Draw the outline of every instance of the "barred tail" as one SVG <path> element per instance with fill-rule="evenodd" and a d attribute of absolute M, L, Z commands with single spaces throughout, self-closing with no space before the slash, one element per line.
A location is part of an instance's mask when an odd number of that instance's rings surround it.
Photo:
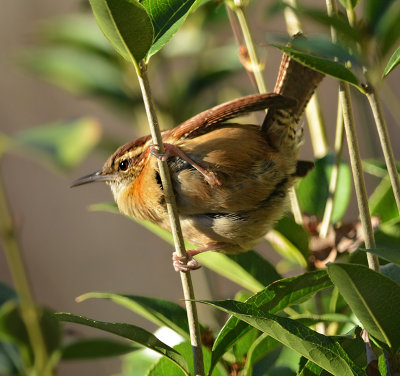
<path fill-rule="evenodd" d="M 296 146 L 296 128 L 305 108 L 316 88 L 323 78 L 323 74 L 313 70 L 297 62 L 284 54 L 282 59 L 274 92 L 297 100 L 297 105 L 290 110 L 269 110 L 262 125 L 262 132 L 264 136 L 273 147 L 279 150 L 282 144 L 287 144 Z"/>

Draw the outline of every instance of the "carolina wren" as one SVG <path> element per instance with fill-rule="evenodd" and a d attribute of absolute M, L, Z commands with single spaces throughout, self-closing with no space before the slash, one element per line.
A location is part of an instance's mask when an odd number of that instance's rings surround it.
<path fill-rule="evenodd" d="M 117 204 L 122 213 L 153 222 L 165 229 L 171 230 L 156 158 L 167 158 L 181 222 L 184 238 L 201 248 L 187 252 L 192 256 L 206 250 L 211 250 L 232 253 L 247 251 L 258 242 L 281 216 L 288 206 L 288 190 L 298 177 L 304 176 L 313 166 L 312 162 L 297 161 L 301 133 L 296 130 L 299 120 L 307 103 L 323 75 L 295 62 L 284 54 L 274 93 L 253 95 L 231 101 L 200 113 L 173 129 L 162 132 L 167 154 L 159 156 L 149 136 L 138 138 L 118 148 L 108 159 L 101 170 L 76 180 L 72 186 L 101 181 L 107 182 L 110 186 Z M 231 123 L 225 121 L 250 112 L 264 110 L 267 107 L 268 112 L 262 125 Z M 174 269 L 184 271 L 199 267 L 193 258 L 186 267 L 178 257 L 174 255 Z"/>

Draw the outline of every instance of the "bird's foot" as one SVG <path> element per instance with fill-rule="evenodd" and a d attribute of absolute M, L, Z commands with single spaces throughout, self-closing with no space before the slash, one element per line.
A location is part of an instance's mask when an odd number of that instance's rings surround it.
<path fill-rule="evenodd" d="M 224 248 L 227 244 L 223 242 L 218 242 L 199 248 L 192 250 L 186 250 L 187 256 L 180 257 L 177 252 L 173 252 L 172 258 L 173 260 L 173 264 L 175 271 L 187 272 L 193 270 L 199 269 L 201 266 L 193 257 L 201 253 L 212 250 L 220 250 Z"/>
<path fill-rule="evenodd" d="M 172 256 L 173 264 L 175 271 L 180 272 L 186 272 L 198 269 L 202 266 L 193 258 L 193 256 L 189 250 L 187 252 L 187 256 L 178 256 L 177 252 L 174 252 Z"/>

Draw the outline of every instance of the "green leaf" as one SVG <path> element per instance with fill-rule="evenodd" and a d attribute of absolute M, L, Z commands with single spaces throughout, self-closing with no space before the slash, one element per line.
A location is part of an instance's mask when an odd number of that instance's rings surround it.
<path fill-rule="evenodd" d="M 400 36 L 400 24 L 398 21 L 400 18 L 400 3 L 397 1 L 392 1 L 392 2 L 385 11 L 379 21 L 376 25 L 374 32 L 377 41 L 376 46 L 379 52 L 382 57 L 386 56 L 387 53 L 391 51 L 398 41 Z"/>
<path fill-rule="evenodd" d="M 26 327 L 21 315 L 21 308 L 16 301 L 8 301 L 7 303 L 3 304 L 0 310 L 0 338 L 6 342 L 10 342 L 17 345 L 21 352 L 21 356 L 24 360 L 25 364 L 30 361 L 32 354 L 31 345 Z M 37 310 L 39 315 L 40 325 L 47 351 L 50 355 L 58 351 L 61 345 L 61 328 L 58 321 L 53 318 L 53 314 L 51 311 L 37 307 Z"/>
<path fill-rule="evenodd" d="M 132 352 L 122 357 L 121 373 L 117 376 L 130 376 L 137 375 L 139 376 L 146 375 L 150 368 L 157 362 L 159 357 L 157 353 L 151 352 L 144 348 L 144 349 Z"/>
<path fill-rule="evenodd" d="M 377 255 L 377 256 L 395 264 L 400 267 L 400 244 L 398 248 L 399 249 L 386 248 L 366 249 L 359 249 L 362 251 L 368 252 Z"/>
<path fill-rule="evenodd" d="M 334 322 L 339 323 L 344 323 L 355 324 L 347 315 L 336 313 L 332 313 L 320 314 L 322 315 L 303 313 L 305 314 L 299 314 L 291 315 L 291 319 L 293 319 L 301 323 L 306 326 L 311 326 L 321 322 L 328 323 Z"/>
<path fill-rule="evenodd" d="M 252 328 L 251 330 L 250 330 L 237 341 L 235 343 L 233 346 L 233 353 L 237 362 L 241 362 L 242 361 L 244 357 L 246 357 L 250 347 L 256 340 L 260 333 L 257 329 Z"/>
<path fill-rule="evenodd" d="M 151 19 L 154 29 L 154 41 L 148 55 L 150 57 L 161 49 L 172 37 L 182 25 L 190 12 L 196 5 L 202 1 L 198 0 L 172 0 L 155 2 L 151 0 L 143 0 L 141 3 L 147 11 L 148 14 Z"/>
<path fill-rule="evenodd" d="M 100 57 L 101 55 L 115 56 L 114 51 L 110 44 L 98 27 L 92 15 L 88 13 L 89 14 L 76 14 L 59 16 L 47 19 L 40 25 L 39 33 L 41 38 L 48 42 L 54 42 L 60 45 L 68 45 L 73 46 L 81 50 L 90 50 L 98 52 Z"/>
<path fill-rule="evenodd" d="M 300 63 L 308 67 L 320 72 L 331 76 L 340 80 L 345 81 L 357 87 L 360 91 L 365 92 L 361 85 L 357 77 L 347 68 L 343 64 L 324 58 L 308 54 L 293 48 L 281 45 L 275 44 L 271 44 L 289 56 Z"/>
<path fill-rule="evenodd" d="M 400 63 L 400 47 L 398 47 L 389 60 L 387 64 L 383 74 L 383 78 L 384 78 L 390 74 Z"/>
<path fill-rule="evenodd" d="M 394 281 L 400 285 L 400 267 L 392 263 L 388 263 L 388 264 L 381 266 L 381 273 Z"/>
<path fill-rule="evenodd" d="M 74 167 L 79 164 L 99 141 L 101 131 L 98 123 L 94 120 L 90 118 L 82 118 L 71 122 L 60 122 L 39 127 L 31 128 L 23 131 L 15 135 L 14 138 L 17 143 L 17 147 L 13 149 L 18 151 L 31 158 L 36 156 L 38 160 L 44 162 L 46 165 L 55 166 L 57 170 L 61 169 L 65 171 Z"/>
<path fill-rule="evenodd" d="M 343 349 L 347 354 L 352 361 L 361 368 L 365 369 L 367 363 L 365 351 L 365 344 L 361 337 L 361 328 L 355 327 L 348 335 L 332 336 L 331 338 L 338 342 Z M 302 357 L 299 366 L 298 375 L 309 376 L 317 376 L 315 375 L 326 376 L 331 375 L 314 363 Z"/>
<path fill-rule="evenodd" d="M 279 347 L 279 342 L 274 339 L 266 334 L 263 334 L 257 338 L 249 348 L 246 358 L 246 362 L 243 371 L 243 376 L 252 376 L 254 367 L 258 362 L 268 354 Z"/>
<path fill-rule="evenodd" d="M 139 347 L 126 343 L 105 338 L 92 338 L 88 339 L 79 339 L 64 346 L 62 352 L 62 360 L 76 360 L 93 359 L 118 356 L 137 350 Z"/>
<path fill-rule="evenodd" d="M 164 356 L 169 359 L 180 367 L 184 373 L 188 375 L 188 367 L 184 358 L 178 352 L 159 340 L 151 333 L 141 328 L 131 324 L 106 322 L 95 320 L 81 316 L 68 313 L 55 313 L 54 317 L 63 322 L 70 322 L 96 328 L 107 332 L 112 333 L 135 342 Z"/>
<path fill-rule="evenodd" d="M 24 372 L 24 366 L 20 357 L 16 346 L 9 343 L 5 343 L 0 341 L 0 375 L 22 375 Z"/>
<path fill-rule="evenodd" d="M 118 53 L 126 59 L 136 64 L 140 61 L 145 58 L 152 45 L 154 32 L 151 20 L 144 6 L 135 0 L 89 0 L 96 20 L 100 28 L 104 34 L 109 40 Z"/>
<path fill-rule="evenodd" d="M 253 251 L 248 252 L 236 255 L 227 255 L 216 252 L 207 252 L 194 257 L 203 265 L 243 287 L 253 292 L 257 292 L 263 288 L 268 284 L 280 278 L 280 276 L 269 262 Z M 154 233 L 162 239 L 173 245 L 172 235 L 167 231 L 162 229 L 158 226 L 148 221 L 137 220 L 133 217 L 129 217 L 134 221 L 145 227 L 149 230 Z M 106 211 L 112 213 L 119 213 L 117 206 L 113 203 L 103 203 L 90 206 L 91 210 Z M 194 249 L 196 247 L 188 243 L 185 243 L 187 249 Z"/>
<path fill-rule="evenodd" d="M 298 376 L 330 376 L 331 374 L 313 362 L 303 357 L 305 364 L 299 369 Z"/>
<path fill-rule="evenodd" d="M 339 344 L 339 343 L 300 324 L 295 321 L 288 318 L 272 315 L 261 311 L 250 304 L 227 300 L 225 301 L 201 301 L 210 305 L 227 312 L 269 335 L 288 347 L 314 362 L 331 373 L 343 376 L 365 375 L 363 370 L 353 363 Z"/>
<path fill-rule="evenodd" d="M 105 98 L 117 103 L 121 102 L 125 104 L 131 100 L 127 93 L 124 73 L 116 62 L 89 50 L 81 50 L 72 46 L 57 45 L 49 47 L 36 47 L 25 50 L 19 56 L 22 64 L 26 69 L 55 85 L 63 89 L 76 95 L 96 95 L 101 98 Z"/>
<path fill-rule="evenodd" d="M 309 247 L 309 236 L 306 230 L 301 226 L 297 224 L 291 216 L 284 216 L 275 226 L 273 230 L 268 233 L 267 238 L 276 251 L 277 251 L 285 258 L 294 263 L 299 264 L 302 268 L 306 268 L 308 263 L 308 259 L 311 253 Z"/>
<path fill-rule="evenodd" d="M 384 16 L 387 11 L 396 0 L 368 0 L 364 2 L 364 18 L 365 22 L 368 26 L 370 32 L 374 33 L 376 27 Z"/>
<path fill-rule="evenodd" d="M 172 376 L 170 375 L 179 376 L 184 374 L 175 364 L 168 362 L 165 358 L 160 358 L 151 368 L 146 374 L 146 376 Z M 184 342 L 174 346 L 175 350 L 179 351 L 189 363 L 189 370 L 191 375 L 194 375 L 192 346 L 191 346 L 190 342 Z M 203 356 L 205 372 L 207 372 L 209 368 L 210 362 L 210 352 L 207 348 L 203 347 Z M 217 368 L 212 372 L 212 376 L 220 376 L 227 375 L 225 371 Z"/>
<path fill-rule="evenodd" d="M 318 22 L 324 25 L 332 26 L 340 35 L 342 38 L 349 39 L 356 41 L 360 39 L 360 30 L 351 26 L 347 18 L 340 14 L 330 16 L 324 11 L 315 10 L 315 9 L 300 8 L 299 13 L 309 17 Z M 345 54 L 350 61 L 354 60 L 354 56 L 350 55 L 348 51 Z M 306 37 L 305 41 L 314 39 L 312 38 Z M 295 40 L 291 42 L 296 42 L 295 43 L 301 39 Z M 332 45 L 331 41 L 328 45 Z M 340 46 L 337 44 L 336 48 Z M 336 57 L 340 57 L 337 54 Z"/>
<path fill-rule="evenodd" d="M 371 215 L 375 215 L 379 217 L 382 222 L 386 222 L 398 217 L 399 213 L 395 200 L 394 196 L 393 191 L 389 177 L 386 175 L 384 179 L 383 178 L 372 194 L 369 199 L 369 203 Z"/>
<path fill-rule="evenodd" d="M 331 286 L 332 284 L 325 270 L 306 273 L 298 276 L 284 279 L 275 282 L 247 300 L 246 303 L 264 311 L 275 314 L 287 307 L 295 304 L 299 304 L 311 298 L 316 292 Z M 222 355 L 240 338 L 251 329 L 251 326 L 241 321 L 235 317 L 231 317 L 227 321 L 224 326 L 220 331 L 217 338 L 214 343 L 212 357 L 212 367 L 216 364 Z"/>
<path fill-rule="evenodd" d="M 328 273 L 333 282 L 337 287 L 349 306 L 368 332 L 378 340 L 387 344 L 394 352 L 400 347 L 400 286 L 389 278 L 362 265 L 334 263 L 328 265 Z"/>
<path fill-rule="evenodd" d="M 196 257 L 199 262 L 215 272 L 245 288 L 253 292 L 259 291 L 267 285 L 277 279 L 281 278 L 272 265 L 253 250 L 236 255 L 227 255 L 216 252 L 209 252 L 201 254 Z"/>
<path fill-rule="evenodd" d="M 14 289 L 11 288 L 11 287 L 4 283 L 0 281 L 0 307 L 6 302 L 10 300 L 17 300 L 17 295 Z"/>
<path fill-rule="evenodd" d="M 386 176 L 388 174 L 385 162 L 379 159 L 364 159 L 363 161 L 362 159 L 362 164 L 363 170 L 369 174 L 382 178 Z"/>
<path fill-rule="evenodd" d="M 378 360 L 378 368 L 381 376 L 392 376 L 392 374 L 390 370 L 390 364 L 386 356 L 385 352 L 383 352 L 379 355 Z"/>
<path fill-rule="evenodd" d="M 315 168 L 306 175 L 299 183 L 297 189 L 298 197 L 302 210 L 307 213 L 316 215 L 322 219 L 325 208 L 326 201 L 329 196 L 329 186 L 330 178 L 335 159 L 334 155 L 328 154 L 328 155 L 315 161 Z M 352 179 L 350 169 L 347 163 L 341 162 L 339 170 L 338 184 L 336 188 L 332 220 L 333 224 L 340 220 L 346 212 L 350 199 L 352 188 Z"/>
<path fill-rule="evenodd" d="M 351 10 L 355 8 L 359 2 L 359 0 L 340 0 L 340 2 L 347 10 Z"/>
<path fill-rule="evenodd" d="M 159 326 L 165 326 L 170 328 L 182 336 L 190 339 L 189 329 L 187 321 L 187 315 L 185 309 L 174 303 L 163 299 L 140 296 L 101 292 L 89 292 L 78 297 L 76 300 L 80 302 L 93 298 L 107 299 L 125 307 L 147 319 Z"/>

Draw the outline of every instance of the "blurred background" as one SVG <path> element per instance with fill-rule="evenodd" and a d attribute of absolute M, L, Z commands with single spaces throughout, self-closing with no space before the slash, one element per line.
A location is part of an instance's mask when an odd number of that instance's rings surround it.
<path fill-rule="evenodd" d="M 7 10 L 0 13 L 0 70 L 2 89 L 0 133 L 19 140 L 28 147 L 12 146 L 2 159 L 1 172 L 16 225 L 24 257 L 37 301 L 55 310 L 76 313 L 100 320 L 132 323 L 150 330 L 156 328 L 139 316 L 106 301 L 74 302 L 77 296 L 88 291 L 108 291 L 166 298 L 178 302 L 182 297 L 180 281 L 171 264 L 172 247 L 139 225 L 120 215 L 87 210 L 90 205 L 113 200 L 109 188 L 101 184 L 69 189 L 71 181 L 100 167 L 117 146 L 148 132 L 135 72 L 116 56 L 97 28 L 87 4 L 78 0 L 25 2 L 19 0 L 7 3 Z M 149 73 L 162 128 L 172 127 L 201 111 L 230 99 L 255 92 L 238 58 L 238 48 L 232 35 L 223 4 L 208 3 L 188 18 L 184 26 L 164 49 L 152 59 Z M 282 13 L 272 16 L 268 13 L 269 2 L 260 1 L 250 4 L 248 17 L 260 58 L 266 65 L 265 75 L 268 89 L 272 90 L 279 65 L 281 53 L 267 45 L 267 36 L 275 33 L 286 35 Z M 234 284 L 203 268 L 193 274 L 197 298 L 231 298 L 238 289 Z M 354 98 L 358 108 L 356 113 L 363 157 L 381 157 L 381 152 L 365 100 L 354 90 Z M 59 375 L 109 375 L 120 371 L 120 362 L 117 358 L 92 362 L 62 362 Z M 336 119 L 336 82 L 326 77 L 319 91 L 331 143 L 333 139 Z M 392 104 L 392 111 L 385 110 L 396 157 L 400 158 L 399 146 L 400 130 L 394 119 L 399 108 Z M 390 107 L 390 90 L 400 96 L 398 69 L 392 75 L 384 96 Z M 11 285 L 11 277 L 0 245 L 0 280 Z M 71 157 L 70 146 L 57 141 L 68 128 L 73 145 L 81 151 L 79 157 Z M 256 249 L 274 264 L 280 259 L 265 242 Z M 304 159 L 313 159 L 311 144 L 306 130 L 301 155 Z M 75 326 L 70 334 L 80 336 L 99 332 Z M 202 306 L 200 314 L 204 322 L 212 322 L 210 317 L 214 312 Z M 317 34 L 323 29 L 307 23 L 306 32 Z M 353 199 L 347 218 L 355 220 L 356 206 Z M 60 130 L 48 133 L 48 126 L 56 123 Z M 214 296 L 208 292 L 211 284 Z M 312 5 L 319 1 L 307 1 Z"/>

